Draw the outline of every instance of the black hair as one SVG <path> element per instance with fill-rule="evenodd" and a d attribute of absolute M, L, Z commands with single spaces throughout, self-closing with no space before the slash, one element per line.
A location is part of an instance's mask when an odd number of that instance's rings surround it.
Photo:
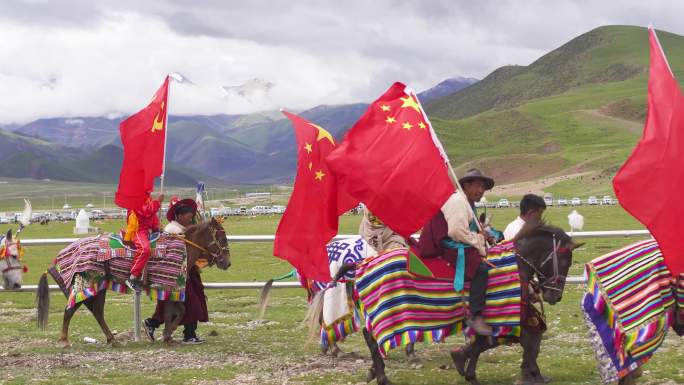
<path fill-rule="evenodd" d="M 546 204 L 542 197 L 534 194 L 527 194 L 520 200 L 520 214 L 524 215 L 528 213 L 533 210 L 539 209 L 546 210 Z"/>
<path fill-rule="evenodd" d="M 195 210 L 194 210 L 192 206 L 188 205 L 179 205 L 179 206 L 175 208 L 174 216 L 177 218 L 179 216 L 188 213 L 194 213 Z"/>

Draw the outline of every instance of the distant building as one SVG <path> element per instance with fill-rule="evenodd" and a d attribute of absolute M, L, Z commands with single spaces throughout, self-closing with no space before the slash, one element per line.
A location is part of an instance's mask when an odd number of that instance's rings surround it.
<path fill-rule="evenodd" d="M 272 193 L 268 192 L 255 192 L 253 193 L 246 193 L 245 196 L 249 198 L 252 197 L 252 198 L 265 197 L 270 197 Z"/>

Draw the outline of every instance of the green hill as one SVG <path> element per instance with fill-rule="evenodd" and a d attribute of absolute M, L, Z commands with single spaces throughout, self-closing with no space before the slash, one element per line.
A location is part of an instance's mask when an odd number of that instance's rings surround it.
<path fill-rule="evenodd" d="M 586 173 L 579 184 L 580 175 L 547 189 L 562 195 L 577 194 L 585 195 L 589 184 L 594 193 L 610 193 L 610 178 L 631 151 L 641 134 L 646 107 L 649 49 L 647 29 L 629 26 L 607 26 L 595 29 L 578 37 L 527 66 L 505 67 L 498 69 L 481 81 L 461 91 L 429 103 L 426 108 L 455 168 L 481 167 L 504 183 L 532 180 L 555 175 Z M 678 78 L 684 77 L 684 37 L 658 30 L 658 35 L 674 72 Z"/>

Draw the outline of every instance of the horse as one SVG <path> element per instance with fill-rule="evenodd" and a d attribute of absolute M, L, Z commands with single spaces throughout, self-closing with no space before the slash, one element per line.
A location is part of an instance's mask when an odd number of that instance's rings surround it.
<path fill-rule="evenodd" d="M 523 349 L 523 360 L 521 366 L 522 385 L 533 385 L 549 383 L 550 379 L 542 375 L 536 360 L 540 351 L 542 335 L 546 328 L 543 310 L 543 302 L 553 305 L 561 301 L 564 290 L 567 273 L 572 263 L 572 252 L 584 244 L 577 243 L 560 228 L 547 225 L 542 222 L 528 222 L 514 239 L 515 251 L 523 296 L 521 315 L 522 328 L 520 338 L 511 338 L 509 342 L 519 343 Z M 460 349 L 451 352 L 452 360 L 459 374 L 473 385 L 480 384 L 476 376 L 476 369 L 479 355 L 485 351 L 498 346 L 497 339 L 478 335 L 471 339 L 471 343 Z M 541 313 L 533 304 L 538 301 L 542 304 Z"/>
<path fill-rule="evenodd" d="M 301 286 L 307 291 L 307 301 L 310 305 L 304 322 L 315 322 L 309 327 L 316 330 L 312 330 L 312 338 L 319 339 L 322 354 L 337 357 L 343 353 L 337 344 L 359 329 L 359 317 L 358 310 L 350 300 L 351 298 L 345 285 L 337 285 L 326 290 L 328 283 L 304 279 L 294 269 L 290 273 L 272 279 L 267 282 L 261 292 L 261 298 L 259 308 L 259 318 L 262 319 L 266 309 L 274 281 L 297 277 L 300 281 Z M 377 253 L 360 235 L 350 238 L 329 242 L 326 246 L 328 256 L 331 279 L 336 275 L 341 266 L 357 263 Z M 344 278 L 351 282 L 354 277 L 354 271 L 349 271 Z"/>
<path fill-rule="evenodd" d="M 386 272 L 365 267 L 348 265 L 340 269 L 336 279 L 350 269 L 356 269 L 355 289 L 360 295 L 360 301 L 365 311 L 366 324 L 363 329 L 364 338 L 371 354 L 372 364 L 368 372 L 367 381 L 377 380 L 380 385 L 393 384 L 386 375 L 383 354 L 386 350 L 410 342 L 421 340 L 443 341 L 445 337 L 463 328 L 463 312 L 458 303 L 460 298 L 450 283 L 412 277 L 413 282 L 405 297 L 412 301 L 425 296 L 426 302 L 441 308 L 447 324 L 439 329 L 416 325 L 412 330 L 401 329 L 401 333 L 385 338 L 380 347 L 376 330 L 368 330 L 374 324 L 372 308 L 382 301 L 378 293 L 390 289 L 391 283 L 382 284 L 382 274 L 409 277 L 407 257 L 410 253 L 405 249 L 395 249 L 383 253 L 376 257 L 365 260 L 363 264 L 382 263 L 384 257 L 388 263 Z M 562 299 L 566 276 L 572 261 L 572 251 L 583 245 L 574 242 L 562 229 L 537 222 L 528 222 L 514 240 L 505 244 L 512 253 L 508 259 L 509 268 L 519 274 L 521 284 L 518 288 L 518 296 L 529 288 L 534 288 L 539 299 L 553 305 Z M 501 331 L 507 330 L 512 337 L 514 329 L 519 331 L 519 336 L 506 339 L 511 343 L 520 343 L 524 350 L 522 368 L 523 384 L 539 384 L 547 379 L 542 376 L 536 361 L 540 348 L 543 326 L 543 316 L 539 315 L 529 325 L 521 320 L 523 315 L 532 312 L 533 296 L 523 295 L 518 308 L 521 314 L 512 316 L 523 326 L 517 329 L 501 327 Z M 479 354 L 498 345 L 495 338 L 474 335 L 471 343 L 450 355 L 458 372 L 474 385 L 479 384 L 475 373 Z M 407 320 L 391 309 L 380 309 L 385 314 L 389 314 Z M 401 298 L 385 297 L 385 304 L 392 304 Z M 435 287 L 440 287 L 440 298 L 435 297 Z M 376 292 L 368 294 L 369 286 L 378 288 Z M 391 324 L 381 320 L 384 326 Z M 461 310 L 460 316 L 454 314 Z"/>
<path fill-rule="evenodd" d="M 22 265 L 21 260 L 23 250 L 18 239 L 13 239 L 11 230 L 8 231 L 5 237 L 0 237 L 0 272 L 2 272 L 3 284 L 3 288 L 7 290 L 16 289 L 20 289 L 22 283 L 23 273 L 26 267 Z"/>
<path fill-rule="evenodd" d="M 107 289 L 123 292 L 129 292 L 123 282 L 128 275 L 132 258 L 129 249 L 127 259 L 102 246 L 110 244 L 112 238 L 108 235 L 80 239 L 61 251 L 56 260 L 58 263 L 41 276 L 36 297 L 38 326 L 44 330 L 47 325 L 49 305 L 48 273 L 53 277 L 68 300 L 68 305 L 64 312 L 62 327 L 58 345 L 65 348 L 69 346 L 68 332 L 71 319 L 81 304 L 85 304 L 100 326 L 109 344 L 118 347 L 118 343 L 106 323 L 104 317 L 104 308 Z M 230 267 L 230 255 L 226 234 L 220 222 L 213 218 L 202 223 L 188 227 L 183 236 L 162 233 L 162 246 L 167 254 L 157 259 L 161 270 L 157 273 L 149 267 L 156 260 L 152 255 L 147 264 L 147 272 L 148 280 L 152 280 L 153 275 L 168 280 L 171 276 L 171 283 L 184 282 L 187 266 L 203 260 L 210 266 L 216 265 L 224 271 Z M 185 310 L 182 291 L 173 289 L 158 288 L 147 285 L 151 298 L 170 301 L 165 305 L 165 318 L 164 341 L 169 345 L 172 341 L 172 334 L 181 320 Z M 71 266 L 75 272 L 70 280 L 67 273 Z M 101 258 L 104 251 L 109 258 Z M 60 260 L 64 263 L 68 268 L 60 265 Z"/>
<path fill-rule="evenodd" d="M 585 275 L 587 279 L 587 290 L 582 301 L 582 310 L 588 330 L 589 338 L 596 356 L 599 375 L 604 382 L 618 381 L 619 385 L 633 385 L 641 374 L 642 366 L 646 364 L 664 341 L 670 327 L 680 336 L 684 336 L 684 273 L 674 278 L 664 261 L 658 242 L 652 239 L 637 242 L 594 259 L 585 265 Z"/>

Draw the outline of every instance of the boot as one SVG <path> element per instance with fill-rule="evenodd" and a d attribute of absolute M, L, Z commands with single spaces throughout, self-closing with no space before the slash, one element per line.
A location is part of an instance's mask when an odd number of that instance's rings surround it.
<path fill-rule="evenodd" d="M 475 316 L 473 317 L 469 317 L 466 322 L 467 325 L 474 330 L 476 334 L 486 336 L 491 336 L 493 332 L 492 328 L 484 322 L 483 316 Z"/>

